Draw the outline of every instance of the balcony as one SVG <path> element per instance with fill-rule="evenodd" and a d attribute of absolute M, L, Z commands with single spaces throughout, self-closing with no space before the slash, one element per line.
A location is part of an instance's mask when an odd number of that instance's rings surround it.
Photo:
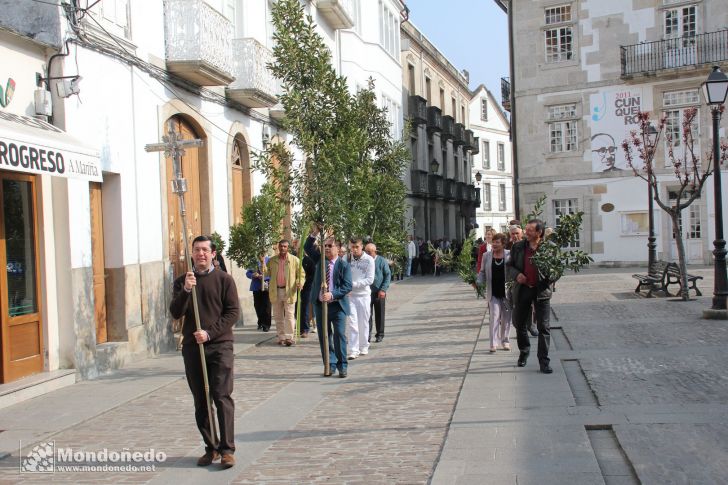
<path fill-rule="evenodd" d="M 431 198 L 437 198 L 441 199 L 444 198 L 444 178 L 440 175 L 435 174 L 429 176 L 429 193 Z"/>
<path fill-rule="evenodd" d="M 456 199 L 456 184 L 455 180 L 447 178 L 444 182 L 444 197 L 446 200 L 453 201 Z"/>
<path fill-rule="evenodd" d="M 638 75 L 644 75 L 653 74 L 659 71 L 684 67 L 711 64 L 728 60 L 728 30 L 714 32 L 625 46 L 621 46 L 621 78 L 628 78 Z"/>
<path fill-rule="evenodd" d="M 481 189 L 479 188 L 475 188 L 474 191 L 474 195 L 475 207 L 480 208 L 481 206 L 481 199 L 480 195 Z"/>
<path fill-rule="evenodd" d="M 454 128 L 454 137 L 453 142 L 456 147 L 465 145 L 465 126 L 461 123 L 455 123 Z"/>
<path fill-rule="evenodd" d="M 427 108 L 427 132 L 429 133 L 442 131 L 442 121 L 441 110 L 435 106 L 431 106 Z"/>
<path fill-rule="evenodd" d="M 511 85 L 509 77 L 502 77 L 501 80 L 501 103 L 503 107 L 506 111 L 510 112 L 511 108 L 511 103 L 510 99 L 511 91 Z"/>
<path fill-rule="evenodd" d="M 456 185 L 455 192 L 455 198 L 456 202 L 461 202 L 464 200 L 465 184 L 461 182 L 456 182 L 455 187 Z"/>
<path fill-rule="evenodd" d="M 462 199 L 464 203 L 465 202 L 468 203 L 472 201 L 472 193 L 470 189 L 472 187 L 464 183 L 462 183 L 462 191 L 463 195 Z"/>
<path fill-rule="evenodd" d="M 467 186 L 467 187 L 469 194 L 469 201 L 473 204 L 475 204 L 478 197 L 478 191 L 473 184 Z"/>
<path fill-rule="evenodd" d="M 271 51 L 253 38 L 240 38 L 232 41 L 234 57 L 233 72 L 236 80 L 227 87 L 226 92 L 228 97 L 250 108 L 261 108 L 272 107 L 277 104 L 277 95 L 279 91 L 279 82 L 268 69 L 266 65 L 274 60 Z"/>
<path fill-rule="evenodd" d="M 428 174 L 426 171 L 416 170 L 411 170 L 411 194 L 415 196 L 421 197 L 425 197 L 429 194 L 428 179 Z"/>
<path fill-rule="evenodd" d="M 427 114 L 426 99 L 412 94 L 409 98 L 409 114 L 411 118 L 413 124 L 418 125 L 427 123 Z"/>
<path fill-rule="evenodd" d="M 479 154 L 479 152 L 480 142 L 479 137 L 474 137 L 473 144 L 472 154 L 474 155 Z"/>
<path fill-rule="evenodd" d="M 165 41 L 167 70 L 182 78 L 201 86 L 216 86 L 227 85 L 233 81 L 233 53 L 232 48 L 233 24 L 222 15 L 202 0 L 166 0 L 165 5 Z"/>
<path fill-rule="evenodd" d="M 318 0 L 317 5 L 317 9 L 331 26 L 335 29 L 348 29 L 354 26 L 354 10 L 353 0 Z"/>
<path fill-rule="evenodd" d="M 472 151 L 476 148 L 475 141 L 474 132 L 468 129 L 464 131 L 465 137 L 464 149 Z"/>
<path fill-rule="evenodd" d="M 454 127 L 455 123 L 453 118 L 450 116 L 444 115 L 446 116 L 442 116 L 442 126 L 441 139 L 444 141 L 454 138 Z"/>

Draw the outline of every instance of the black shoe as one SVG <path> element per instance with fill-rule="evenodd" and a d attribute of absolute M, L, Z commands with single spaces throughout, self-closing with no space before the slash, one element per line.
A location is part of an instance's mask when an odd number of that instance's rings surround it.
<path fill-rule="evenodd" d="M 384 337 L 382 336 L 376 336 L 375 341 L 377 343 L 382 342 Z"/>
<path fill-rule="evenodd" d="M 533 326 L 528 327 L 528 331 L 532 337 L 537 337 L 539 336 L 539 333 L 535 326 L 531 325 Z"/>
<path fill-rule="evenodd" d="M 347 370 L 342 369 L 342 370 L 339 371 L 339 377 L 342 378 L 346 378 L 348 374 L 347 375 Z"/>
<path fill-rule="evenodd" d="M 549 374 L 553 373 L 553 369 L 548 365 L 546 365 L 540 367 L 540 371 L 545 374 Z"/>
<path fill-rule="evenodd" d="M 518 367 L 525 367 L 527 362 L 528 356 L 528 354 L 522 353 L 519 356 L 517 363 Z"/>
<path fill-rule="evenodd" d="M 270 331 L 270 327 L 264 327 L 263 330 L 264 332 L 268 332 Z"/>

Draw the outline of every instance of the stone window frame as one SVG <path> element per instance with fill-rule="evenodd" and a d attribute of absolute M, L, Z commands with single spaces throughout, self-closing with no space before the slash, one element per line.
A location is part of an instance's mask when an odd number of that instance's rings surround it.
<path fill-rule="evenodd" d="M 574 2 L 562 2 L 544 7 L 543 28 L 544 62 L 549 65 L 554 64 L 561 64 L 565 62 L 576 61 L 577 51 L 577 21 L 575 13 Z M 549 52 L 549 38 L 557 40 L 556 52 Z M 567 35 L 569 38 L 569 50 L 562 52 L 562 43 Z M 557 9 L 564 9 L 568 8 L 568 18 L 564 19 L 564 12 L 556 13 Z"/>
<path fill-rule="evenodd" d="M 579 148 L 579 122 L 580 102 L 562 103 L 546 106 L 547 113 L 546 118 L 548 147 L 547 154 L 571 153 L 576 152 Z M 559 127 L 560 139 L 560 144 L 556 145 L 553 135 L 556 127 Z M 568 145 L 567 140 L 573 141 L 573 144 L 567 149 L 564 148 Z M 567 138 L 569 132 L 573 132 L 573 135 Z M 559 145 L 560 149 L 555 149 Z"/>

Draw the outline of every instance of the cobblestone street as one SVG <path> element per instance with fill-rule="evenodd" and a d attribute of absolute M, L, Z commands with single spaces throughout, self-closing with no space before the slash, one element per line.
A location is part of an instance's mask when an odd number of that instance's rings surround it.
<path fill-rule="evenodd" d="M 723 458 L 728 455 L 728 370 L 721 342 L 728 337 L 728 328 L 723 322 L 700 319 L 702 309 L 710 306 L 710 296 L 683 303 L 670 298 L 639 299 L 633 292 L 632 270 L 592 270 L 559 281 L 553 302 L 552 335 L 552 376 L 540 374 L 534 357 L 523 370 L 515 366 L 517 351 L 488 354 L 487 324 L 480 326 L 486 313 L 483 302 L 453 276 L 414 278 L 395 284 L 389 293 L 387 329 L 384 343 L 373 344 L 369 354 L 351 362 L 348 379 L 321 378 L 322 367 L 315 337 L 291 348 L 276 346 L 267 336 L 249 329 L 237 330 L 237 337 L 260 342 L 237 352 L 235 381 L 237 465 L 229 470 L 195 467 L 196 458 L 204 452 L 193 422 L 191 401 L 178 355 L 147 361 L 147 367 L 72 386 L 76 394 L 61 390 L 0 411 L 0 444 L 7 445 L 15 435 L 24 440 L 24 451 L 37 442 L 55 440 L 55 446 L 77 450 L 160 450 L 168 456 L 154 471 L 115 473 L 57 471 L 52 475 L 19 472 L 18 447 L 0 462 L 0 483 L 125 483 L 263 483 L 270 484 L 327 483 L 544 484 L 724 483 L 728 473 Z M 711 270 L 695 268 L 707 279 L 700 285 L 706 295 L 712 292 Z M 135 396 L 125 386 L 140 385 L 145 391 Z M 76 424 L 57 424 L 78 414 Z M 103 402 L 107 409 L 93 410 Z"/>
<path fill-rule="evenodd" d="M 481 305 L 471 305 L 472 297 L 455 278 L 444 276 L 436 281 L 432 278 L 414 279 L 391 287 L 386 337 L 382 344 L 372 344 L 369 354 L 351 362 L 348 379 L 321 378 L 322 367 L 315 335 L 292 348 L 279 347 L 270 341 L 237 355 L 235 384 L 237 467 L 221 472 L 218 465 L 205 470 L 195 466 L 196 457 L 203 453 L 193 419 L 193 404 L 185 381 L 179 378 L 159 389 L 50 437 L 58 446 L 89 450 L 154 449 L 164 451 L 169 457 L 152 472 L 119 474 L 79 473 L 55 473 L 53 481 L 71 483 L 227 483 L 231 481 L 242 483 L 426 483 L 438 458 L 485 310 Z M 18 455 L 3 459 L 2 481 L 9 483 L 47 483 L 47 474 L 18 474 Z"/>

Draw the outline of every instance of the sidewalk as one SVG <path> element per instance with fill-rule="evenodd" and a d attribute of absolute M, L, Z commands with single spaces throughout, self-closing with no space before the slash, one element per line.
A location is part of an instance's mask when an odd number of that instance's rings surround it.
<path fill-rule="evenodd" d="M 180 352 L 172 352 L 134 362 L 124 368 L 93 380 L 83 381 L 0 410 L 0 461 L 10 454 L 17 453 L 21 440 L 24 449 L 49 438 L 59 432 L 77 425 L 180 380 L 184 378 L 184 366 Z M 237 355 L 264 342 L 275 338 L 275 331 L 264 333 L 248 327 L 234 329 L 234 350 Z"/>
<path fill-rule="evenodd" d="M 728 323 L 701 319 L 702 309 L 710 307 L 709 295 L 687 303 L 667 298 L 640 299 L 629 290 L 634 287 L 630 269 L 606 271 L 600 270 L 565 277 L 558 285 L 553 304 L 558 320 L 552 319 L 551 375 L 540 374 L 536 354 L 536 339 L 531 338 L 532 351 L 526 368 L 516 367 L 518 353 L 513 330 L 511 334 L 512 352 L 489 353 L 487 322 L 483 327 L 462 388 L 443 449 L 431 484 L 610 484 L 725 483 L 728 477 L 728 368 L 724 347 L 728 332 Z M 700 286 L 706 296 L 712 293 L 712 279 L 707 268 L 698 272 L 707 276 Z"/>

